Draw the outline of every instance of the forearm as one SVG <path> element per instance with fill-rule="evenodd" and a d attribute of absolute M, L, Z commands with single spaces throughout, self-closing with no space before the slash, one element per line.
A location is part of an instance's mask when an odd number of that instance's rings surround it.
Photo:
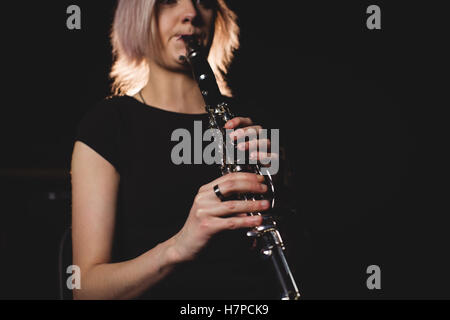
<path fill-rule="evenodd" d="M 148 251 L 140 256 L 130 260 L 118 263 L 102 264 L 94 265 L 83 272 L 83 268 L 81 268 L 81 289 L 74 289 L 74 299 L 132 299 L 137 297 L 163 279 L 174 270 L 177 263 L 172 252 L 173 237 Z"/>

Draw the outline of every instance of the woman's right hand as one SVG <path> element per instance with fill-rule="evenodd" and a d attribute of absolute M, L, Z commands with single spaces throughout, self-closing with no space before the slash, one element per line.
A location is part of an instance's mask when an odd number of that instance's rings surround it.
<path fill-rule="evenodd" d="M 269 209 L 270 205 L 269 201 L 265 200 L 248 201 L 240 200 L 221 201 L 216 195 L 214 191 L 214 186 L 218 185 L 221 192 L 225 197 L 238 193 L 257 193 L 262 194 L 267 191 L 267 187 L 264 183 L 264 177 L 258 174 L 238 172 L 240 173 L 231 173 L 220 177 L 205 185 L 200 188 L 195 198 L 188 217 L 184 226 L 174 237 L 173 247 L 172 248 L 175 255 L 174 259 L 178 262 L 193 260 L 215 234 L 225 230 L 232 230 L 242 228 L 251 228 L 262 224 L 262 218 L 260 215 L 248 216 L 247 213 L 254 212 L 260 212 Z"/>

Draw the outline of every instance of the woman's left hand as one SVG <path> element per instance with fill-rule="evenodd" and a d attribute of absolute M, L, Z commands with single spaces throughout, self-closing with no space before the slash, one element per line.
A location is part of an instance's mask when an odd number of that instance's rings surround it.
<path fill-rule="evenodd" d="M 252 120 L 250 118 L 240 117 L 235 117 L 227 122 L 224 129 L 233 130 L 230 135 L 232 142 L 245 137 L 249 137 L 249 141 L 238 143 L 238 150 L 249 150 L 251 160 L 257 160 L 267 166 L 269 165 L 271 160 L 279 159 L 279 155 L 277 150 L 271 150 L 271 144 L 267 134 L 265 135 L 264 139 L 259 139 L 260 134 L 263 129 L 260 125 L 254 125 Z M 260 151 L 260 149 L 267 151 L 268 152 Z"/>

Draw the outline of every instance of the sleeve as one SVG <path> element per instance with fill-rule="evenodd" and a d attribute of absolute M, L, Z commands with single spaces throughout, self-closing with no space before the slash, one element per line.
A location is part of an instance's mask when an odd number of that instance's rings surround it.
<path fill-rule="evenodd" d="M 121 167 L 119 153 L 119 139 L 120 125 L 118 109 L 116 105 L 105 100 L 95 106 L 86 113 L 77 126 L 75 141 L 80 141 L 86 144 L 106 160 L 114 166 L 119 173 Z"/>

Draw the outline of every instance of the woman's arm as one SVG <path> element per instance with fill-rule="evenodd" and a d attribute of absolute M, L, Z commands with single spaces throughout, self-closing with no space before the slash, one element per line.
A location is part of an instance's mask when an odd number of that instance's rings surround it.
<path fill-rule="evenodd" d="M 72 225 L 73 263 L 81 268 L 81 289 L 74 291 L 74 299 L 131 299 L 137 297 L 153 285 L 160 281 L 171 272 L 176 264 L 175 256 L 172 252 L 173 238 L 161 243 L 149 251 L 134 259 L 118 263 L 110 263 L 116 212 L 117 195 L 120 176 L 113 166 L 88 146 L 81 142 L 77 141 L 74 146 L 71 169 L 72 185 Z"/>
<path fill-rule="evenodd" d="M 198 254 L 215 234 L 227 230 L 256 227 L 262 223 L 262 216 L 247 216 L 247 212 L 260 212 L 269 209 L 269 202 L 265 200 L 250 201 L 238 200 L 221 202 L 213 189 L 215 185 L 220 186 L 220 190 L 224 197 L 245 193 L 267 193 L 267 187 L 264 183 L 264 177 L 251 173 L 238 172 L 219 177 L 200 187 L 183 228 L 173 237 L 134 259 L 118 263 L 110 263 L 115 221 L 117 195 L 120 176 L 111 164 L 86 145 L 77 141 L 74 148 L 72 163 L 72 226 L 73 262 L 81 268 L 81 289 L 74 292 L 74 299 L 128 299 L 135 298 L 168 275 L 178 264 L 195 259 Z"/>

